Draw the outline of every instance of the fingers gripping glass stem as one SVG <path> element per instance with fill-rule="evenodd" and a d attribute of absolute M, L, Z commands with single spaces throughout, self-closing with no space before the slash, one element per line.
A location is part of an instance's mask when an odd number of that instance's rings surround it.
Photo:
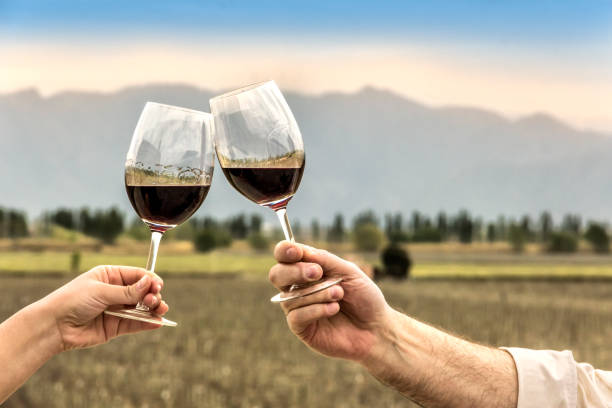
<path fill-rule="evenodd" d="M 274 296 L 271 301 L 275 303 L 283 302 L 312 294 L 321 291 L 341 282 L 343 278 L 327 278 L 315 282 L 304 284 L 293 284 L 286 292 L 282 292 Z M 295 241 L 285 207 L 275 210 L 278 217 L 286 239 L 288 241 L 294 243 Z"/>
<path fill-rule="evenodd" d="M 146 322 L 164 325 L 165 326 L 176 326 L 177 323 L 159 316 L 152 312 L 141 300 L 133 309 L 107 310 L 106 309 L 105 314 Z M 156 231 L 152 231 L 151 241 L 148 259 L 146 268 L 149 272 L 154 273 L 157 255 L 159 246 L 163 233 Z"/>
<path fill-rule="evenodd" d="M 159 246 L 163 233 L 156 231 L 152 231 L 151 240 L 146 270 L 152 273 L 154 273 Z M 141 311 L 148 311 L 151 309 L 145 305 L 142 301 L 139 301 L 135 308 Z"/>
<path fill-rule="evenodd" d="M 280 223 L 286 240 L 293 243 L 295 242 L 294 236 L 291 227 L 288 217 L 287 213 L 286 208 L 282 208 L 275 210 L 275 211 Z M 299 289 L 301 285 L 295 284 L 290 287 L 289 291 L 293 291 Z"/>

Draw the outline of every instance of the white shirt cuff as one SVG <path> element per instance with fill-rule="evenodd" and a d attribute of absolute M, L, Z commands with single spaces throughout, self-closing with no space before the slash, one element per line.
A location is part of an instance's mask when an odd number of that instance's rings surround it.
<path fill-rule="evenodd" d="M 518 403 L 517 408 L 577 408 L 577 382 L 576 363 L 573 358 L 571 351 L 533 350 L 521 348 L 511 348 L 501 347 L 512 355 L 517 369 L 518 377 Z"/>

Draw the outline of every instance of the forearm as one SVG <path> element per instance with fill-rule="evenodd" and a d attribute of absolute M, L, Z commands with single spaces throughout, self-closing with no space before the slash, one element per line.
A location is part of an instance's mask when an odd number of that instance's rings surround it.
<path fill-rule="evenodd" d="M 0 405 L 50 358 L 61 351 L 61 339 L 55 322 L 50 312 L 44 308 L 44 304 L 40 301 L 25 307 L 0 325 Z"/>
<path fill-rule="evenodd" d="M 384 383 L 393 387 L 409 398 L 426 407 L 516 407 L 518 390 L 516 369 L 512 358 L 507 352 L 479 345 L 460 339 L 410 318 L 396 311 L 392 311 L 384 330 L 379 335 L 379 342 L 369 357 L 362 363 L 374 376 Z"/>

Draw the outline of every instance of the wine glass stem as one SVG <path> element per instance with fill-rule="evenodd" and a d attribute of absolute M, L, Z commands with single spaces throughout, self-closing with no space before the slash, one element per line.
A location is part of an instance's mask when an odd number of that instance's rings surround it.
<path fill-rule="evenodd" d="M 157 231 L 152 231 L 150 247 L 147 264 L 146 266 L 146 270 L 152 273 L 154 273 L 159 245 L 161 239 L 163 234 Z M 150 309 L 140 301 L 136 306 L 137 309 L 145 311 Z"/>
<path fill-rule="evenodd" d="M 150 272 L 154 273 L 155 269 L 156 261 L 159 245 L 161 239 L 163 234 L 157 231 L 152 231 L 151 241 L 146 270 Z"/>
<path fill-rule="evenodd" d="M 295 242 L 294 236 L 293 235 L 287 214 L 287 213 L 285 208 L 281 208 L 277 210 L 275 210 L 275 211 L 277 215 L 284 233 L 286 240 L 290 242 Z"/>

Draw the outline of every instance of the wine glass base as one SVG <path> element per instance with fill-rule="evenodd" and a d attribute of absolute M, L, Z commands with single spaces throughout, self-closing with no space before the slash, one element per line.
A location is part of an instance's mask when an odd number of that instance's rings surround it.
<path fill-rule="evenodd" d="M 305 285 L 301 285 L 293 287 L 288 291 L 281 292 L 276 295 L 269 300 L 274 303 L 279 303 L 310 295 L 319 292 L 339 283 L 344 279 L 341 278 L 329 278 L 310 283 Z"/>
<path fill-rule="evenodd" d="M 177 323 L 162 317 L 152 312 L 148 311 L 141 310 L 134 308 L 129 309 L 125 308 L 126 309 L 110 310 L 105 310 L 104 313 L 110 315 L 122 318 L 135 320 L 166 326 L 173 327 L 177 326 Z"/>

